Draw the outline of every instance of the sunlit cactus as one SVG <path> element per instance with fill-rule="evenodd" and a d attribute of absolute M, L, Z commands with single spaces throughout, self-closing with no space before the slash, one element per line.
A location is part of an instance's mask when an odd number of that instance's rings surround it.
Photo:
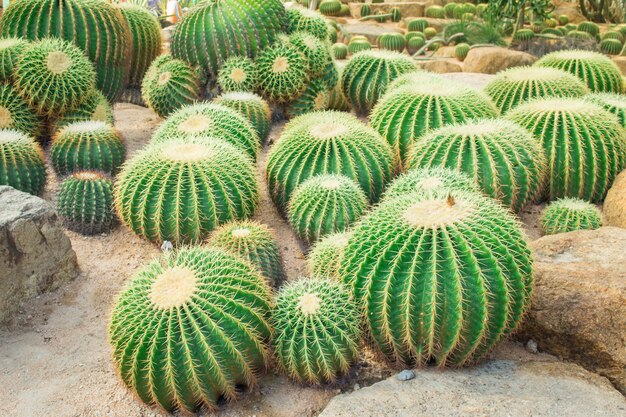
<path fill-rule="evenodd" d="M 215 103 L 228 107 L 237 111 L 248 119 L 256 131 L 258 135 L 260 142 L 264 143 L 268 136 L 271 128 L 271 111 L 267 102 L 255 93 L 237 92 L 223 94 L 214 99 Z"/>
<path fill-rule="evenodd" d="M 11 84 L 0 83 L 0 129 L 10 129 L 17 130 L 24 133 L 29 136 L 36 138 L 42 133 L 43 121 L 41 117 L 28 104 L 18 93 L 16 89 Z"/>
<path fill-rule="evenodd" d="M 20 131 L 9 129 L 0 129 L 0 185 L 7 185 L 21 191 L 35 195 L 40 195 L 45 184 L 46 178 L 46 171 L 43 151 L 35 139 Z"/>
<path fill-rule="evenodd" d="M 583 200 L 571 198 L 563 198 L 550 203 L 542 213 L 540 221 L 542 230 L 546 235 L 565 233 L 578 230 L 593 230 L 602 227 L 602 213 L 595 205 Z"/>
<path fill-rule="evenodd" d="M 71 111 L 64 114 L 53 121 L 52 128 L 53 133 L 68 124 L 80 121 L 96 121 L 105 122 L 113 126 L 114 120 L 112 107 L 103 94 L 99 90 L 94 90 L 80 105 Z"/>
<path fill-rule="evenodd" d="M 28 45 L 28 41 L 21 38 L 8 37 L 10 38 L 0 38 L 0 82 L 12 82 L 14 78 L 14 71 L 17 63 L 21 55 Z"/>
<path fill-rule="evenodd" d="M 469 191 L 480 192 L 479 188 L 473 180 L 467 174 L 452 168 L 448 168 L 440 166 L 434 166 L 425 168 L 414 168 L 399 176 L 389 184 L 383 195 L 383 199 L 388 199 L 403 195 L 415 193 L 427 194 L 440 190 L 463 191 Z"/>
<path fill-rule="evenodd" d="M 613 93 L 598 93 L 596 94 L 591 94 L 586 96 L 585 99 L 598 104 L 606 110 L 617 116 L 620 123 L 626 129 L 626 96 Z"/>
<path fill-rule="evenodd" d="M 350 236 L 350 232 L 341 232 L 328 235 L 315 243 L 311 249 L 307 257 L 308 268 L 310 275 L 317 277 L 328 277 L 336 279 L 340 279 L 339 273 L 339 269 L 344 250 L 347 245 Z"/>
<path fill-rule="evenodd" d="M 307 72 L 307 62 L 306 58 L 295 46 L 288 44 L 278 44 L 270 48 L 267 48 L 257 59 L 256 63 L 258 76 L 259 76 L 258 89 L 268 100 L 282 103 L 290 101 L 299 95 L 304 91 L 308 79 Z"/>
<path fill-rule="evenodd" d="M 327 40 L 328 36 L 328 31 L 325 18 L 320 14 L 313 10 L 297 8 L 289 8 L 286 13 L 286 28 L 288 33 L 303 32 L 307 32 L 315 36 L 321 40 Z"/>
<path fill-rule="evenodd" d="M 286 114 L 290 117 L 296 117 L 303 114 L 315 111 L 319 111 L 328 109 L 329 101 L 329 88 L 323 79 L 312 79 L 307 85 L 303 93 L 292 101 L 286 106 Z"/>
<path fill-rule="evenodd" d="M 252 92 L 256 88 L 257 78 L 256 68 L 254 62 L 248 57 L 235 56 L 228 58 L 218 72 L 218 83 L 222 91 L 227 92 Z"/>
<path fill-rule="evenodd" d="M 308 73 L 311 78 L 315 78 L 322 75 L 331 60 L 330 52 L 327 43 L 307 32 L 295 32 L 289 36 L 289 42 L 299 51 L 305 56 L 307 64 Z"/>

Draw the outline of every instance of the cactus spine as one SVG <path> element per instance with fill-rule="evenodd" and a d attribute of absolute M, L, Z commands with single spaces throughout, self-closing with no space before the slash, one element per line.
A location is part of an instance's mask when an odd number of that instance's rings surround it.
<path fill-rule="evenodd" d="M 40 195 L 45 184 L 46 176 L 46 172 L 43 151 L 37 142 L 31 137 L 20 131 L 9 129 L 0 129 L 0 185 L 7 185 L 21 191 L 35 195 Z"/>
<path fill-rule="evenodd" d="M 38 115 L 18 93 L 14 87 L 9 84 L 0 83 L 0 129 L 12 129 L 20 131 L 32 137 L 37 138 L 41 132 L 42 128 L 42 120 Z"/>
<path fill-rule="evenodd" d="M 25 39 L 11 37 L 9 38 L 0 39 L 0 82 L 12 82 L 14 79 L 14 70 L 21 55 L 28 45 L 28 41 L 24 40 Z"/>
<path fill-rule="evenodd" d="M 583 200 L 570 198 L 563 198 L 550 203 L 542 213 L 540 221 L 542 230 L 546 235 L 565 233 L 578 230 L 592 230 L 600 228 L 602 224 L 602 213 L 596 206 Z"/>
<path fill-rule="evenodd" d="M 595 94 L 590 94 L 584 98 L 599 105 L 616 116 L 623 127 L 626 128 L 626 96 L 612 93 L 599 93 Z"/>
<path fill-rule="evenodd" d="M 105 122 L 111 125 L 114 123 L 113 112 L 111 105 L 103 94 L 97 90 L 94 90 L 80 105 L 71 111 L 66 113 L 54 120 L 53 127 L 53 132 L 71 123 L 82 121 L 96 121 Z"/>
<path fill-rule="evenodd" d="M 248 119 L 256 131 L 258 135 L 260 143 L 264 143 L 268 136 L 271 128 L 271 111 L 266 101 L 256 94 L 243 92 L 236 92 L 219 95 L 213 102 L 228 107 L 237 111 Z"/>
<path fill-rule="evenodd" d="M 305 57 L 295 46 L 288 44 L 278 44 L 262 52 L 256 61 L 259 77 L 258 88 L 261 92 L 268 100 L 283 103 L 290 101 L 302 93 L 306 87 L 307 77 L 307 62 Z"/>
<path fill-rule="evenodd" d="M 218 84 L 223 92 L 234 92 L 238 91 L 243 92 L 252 92 L 256 86 L 257 82 L 256 68 L 253 61 L 249 57 L 233 56 L 225 61 L 218 73 Z"/>
<path fill-rule="evenodd" d="M 339 268 L 345 247 L 346 247 L 350 236 L 350 232 L 342 232 L 328 235 L 315 243 L 311 249 L 307 257 L 308 269 L 311 275 L 317 277 L 328 277 L 339 280 Z"/>

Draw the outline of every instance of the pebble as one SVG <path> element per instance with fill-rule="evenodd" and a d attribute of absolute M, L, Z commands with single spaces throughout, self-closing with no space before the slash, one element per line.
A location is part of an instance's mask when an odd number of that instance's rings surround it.
<path fill-rule="evenodd" d="M 360 389 L 360 387 L 361 389 L 360 384 L 358 384 L 358 383 L 354 385 L 353 390 L 355 391 Z"/>
<path fill-rule="evenodd" d="M 533 354 L 537 354 L 538 352 L 538 347 L 537 342 L 532 339 L 529 339 L 525 346 L 526 350 L 531 353 Z"/>
<path fill-rule="evenodd" d="M 414 379 L 416 376 L 415 372 L 411 370 L 404 370 L 402 371 L 396 375 L 396 379 L 400 381 L 406 381 Z"/>

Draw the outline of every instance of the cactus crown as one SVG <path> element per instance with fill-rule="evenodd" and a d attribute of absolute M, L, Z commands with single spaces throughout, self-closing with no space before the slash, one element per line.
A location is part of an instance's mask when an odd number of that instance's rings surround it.
<path fill-rule="evenodd" d="M 249 57 L 234 56 L 227 59 L 218 72 L 218 83 L 223 91 L 227 92 L 236 91 L 253 91 L 256 86 L 257 80 L 256 69 L 253 61 Z"/>
<path fill-rule="evenodd" d="M 305 56 L 295 47 L 289 44 L 279 44 L 267 49 L 257 58 L 257 71 L 259 75 L 258 89 L 270 100 L 280 102 L 287 102 L 296 97 L 304 90 L 307 80 L 307 64 Z"/>

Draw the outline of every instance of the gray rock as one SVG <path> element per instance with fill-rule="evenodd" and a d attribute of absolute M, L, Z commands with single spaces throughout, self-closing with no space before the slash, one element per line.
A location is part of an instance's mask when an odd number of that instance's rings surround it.
<path fill-rule="evenodd" d="M 70 242 L 57 219 L 56 212 L 50 204 L 38 197 L 18 191 L 9 186 L 0 186 L 0 324 L 11 318 L 23 302 L 44 292 L 56 289 L 61 285 L 75 278 L 78 274 L 77 259 Z"/>
<path fill-rule="evenodd" d="M 399 381 L 408 381 L 414 379 L 416 376 L 415 372 L 411 370 L 404 370 L 402 371 L 396 375 L 396 379 Z"/>

